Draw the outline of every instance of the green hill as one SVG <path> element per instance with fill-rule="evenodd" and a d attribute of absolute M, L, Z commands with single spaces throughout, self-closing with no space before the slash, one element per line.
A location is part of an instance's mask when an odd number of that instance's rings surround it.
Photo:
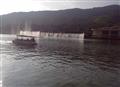
<path fill-rule="evenodd" d="M 74 33 L 79 33 L 87 31 L 89 28 L 93 27 L 95 28 L 108 26 L 112 26 L 116 24 L 120 23 L 120 5 L 109 5 L 111 6 L 100 7 L 88 9 L 78 9 L 78 8 L 62 10 L 54 11 L 42 11 L 24 12 L 20 12 L 12 13 L 4 15 L 1 15 L 0 18 L 2 18 L 2 28 L 0 32 L 1 33 L 11 33 L 13 31 L 17 31 L 16 29 L 19 24 L 21 28 L 21 30 L 24 26 L 25 22 L 30 22 L 31 24 L 32 30 L 35 31 L 53 32 L 57 32 Z"/>

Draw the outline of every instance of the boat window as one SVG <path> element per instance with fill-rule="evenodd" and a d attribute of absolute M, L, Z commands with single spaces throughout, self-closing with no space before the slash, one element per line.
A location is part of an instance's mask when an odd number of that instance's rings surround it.
<path fill-rule="evenodd" d="M 109 31 L 106 30 L 101 32 L 103 33 L 101 34 L 105 34 L 105 35 L 109 34 Z"/>
<path fill-rule="evenodd" d="M 111 31 L 111 36 L 114 37 L 118 36 L 119 34 L 119 32 L 117 31 Z"/>

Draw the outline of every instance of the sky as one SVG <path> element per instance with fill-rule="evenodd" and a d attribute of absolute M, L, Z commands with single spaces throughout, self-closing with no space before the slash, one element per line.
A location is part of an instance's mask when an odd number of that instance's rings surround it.
<path fill-rule="evenodd" d="M 9 13 L 14 12 L 21 12 L 36 11 L 51 10 L 58 10 L 63 9 L 78 8 L 84 9 L 96 7 L 101 7 L 109 5 L 113 5 L 118 4 L 120 5 L 120 1 L 118 0 L 0 0 L 0 15 Z"/>

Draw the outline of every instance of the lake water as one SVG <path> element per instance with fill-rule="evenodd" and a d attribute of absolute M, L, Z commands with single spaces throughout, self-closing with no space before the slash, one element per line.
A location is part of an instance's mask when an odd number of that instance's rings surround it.
<path fill-rule="evenodd" d="M 1 38 L 0 42 L 1 56 L 2 59 L 0 61 L 2 61 L 2 79 L 3 87 L 119 87 L 120 85 L 120 43 L 118 42 L 104 41 L 88 40 L 82 41 L 78 40 L 74 40 L 46 39 L 41 39 L 38 41 L 38 45 L 33 47 L 17 46 L 11 43 L 14 38 L 14 36 L 10 35 L 2 35 Z"/>

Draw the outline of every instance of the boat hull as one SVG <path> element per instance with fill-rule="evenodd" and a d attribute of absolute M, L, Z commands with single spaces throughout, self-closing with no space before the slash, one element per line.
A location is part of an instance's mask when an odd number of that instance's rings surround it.
<path fill-rule="evenodd" d="M 32 41 L 23 41 L 13 40 L 12 42 L 17 45 L 23 45 L 30 46 L 37 45 L 37 43 Z"/>

